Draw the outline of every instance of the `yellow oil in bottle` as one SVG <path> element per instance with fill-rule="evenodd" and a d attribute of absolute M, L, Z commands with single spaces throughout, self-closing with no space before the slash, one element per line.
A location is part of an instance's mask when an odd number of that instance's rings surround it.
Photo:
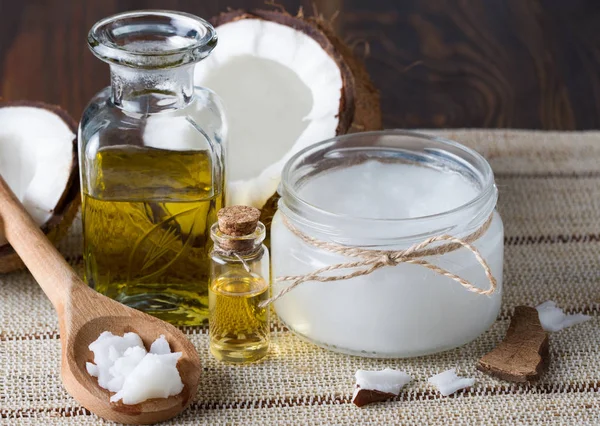
<path fill-rule="evenodd" d="M 210 333 L 210 351 L 219 360 L 227 362 L 244 363 L 254 362 L 264 357 L 268 351 L 269 343 L 269 334 L 268 307 L 259 307 L 260 303 L 268 298 L 268 283 L 258 275 L 233 271 L 217 277 L 210 283 L 209 294 L 210 317 L 209 321 Z"/>
<path fill-rule="evenodd" d="M 94 169 L 84 179 L 83 215 L 85 278 L 97 291 L 123 303 L 177 325 L 196 325 L 204 323 L 208 317 L 208 299 L 210 227 L 216 220 L 216 213 L 222 207 L 223 195 L 221 189 L 223 185 L 213 181 L 214 174 L 210 156 L 204 151 L 169 151 L 150 148 L 122 147 L 106 147 L 98 151 Z"/>

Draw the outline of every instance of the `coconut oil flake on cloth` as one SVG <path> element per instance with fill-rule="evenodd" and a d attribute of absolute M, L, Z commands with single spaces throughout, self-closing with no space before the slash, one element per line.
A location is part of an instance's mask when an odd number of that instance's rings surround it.
<path fill-rule="evenodd" d="M 378 357 L 410 357 L 441 351 L 468 343 L 490 327 L 499 312 L 502 293 L 503 224 L 496 210 L 497 191 L 490 166 L 479 154 L 454 142 L 401 131 L 385 131 L 350 135 L 323 142 L 301 151 L 288 162 L 283 172 L 279 210 L 273 221 L 271 238 L 274 277 L 272 302 L 279 317 L 292 331 L 305 339 L 331 350 L 358 355 Z"/>

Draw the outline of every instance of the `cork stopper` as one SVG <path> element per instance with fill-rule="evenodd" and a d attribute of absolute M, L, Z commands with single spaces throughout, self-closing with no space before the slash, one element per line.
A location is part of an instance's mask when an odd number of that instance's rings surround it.
<path fill-rule="evenodd" d="M 254 233 L 258 224 L 260 216 L 260 210 L 253 207 L 237 205 L 224 208 L 218 211 L 217 215 L 218 219 L 218 224 L 220 232 L 231 237 L 242 237 L 250 235 Z M 228 250 L 243 251 L 251 249 L 254 244 L 254 240 L 250 239 L 232 239 L 222 242 L 222 247 Z"/>

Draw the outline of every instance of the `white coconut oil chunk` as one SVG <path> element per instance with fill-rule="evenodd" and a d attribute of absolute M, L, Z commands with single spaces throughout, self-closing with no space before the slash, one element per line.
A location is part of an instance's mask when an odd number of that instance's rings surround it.
<path fill-rule="evenodd" d="M 563 310 L 558 307 L 554 301 L 547 301 L 536 307 L 538 312 L 540 321 L 544 330 L 552 332 L 560 331 L 564 328 L 572 326 L 590 320 L 592 316 L 585 315 L 580 313 L 574 314 L 565 314 Z"/>
<path fill-rule="evenodd" d="M 180 393 L 183 389 L 183 385 L 177 366 L 177 361 L 183 356 L 181 352 L 172 353 L 168 342 L 162 335 L 151 344 L 150 352 L 147 352 L 140 337 L 135 333 L 127 333 L 123 336 L 116 336 L 109 332 L 104 332 L 88 347 L 94 354 L 94 363 L 86 363 L 87 372 L 93 377 L 97 377 L 99 386 L 116 393 L 109 398 L 111 402 L 121 402 L 128 405 L 137 404 L 146 400 L 156 398 L 166 398 Z"/>
<path fill-rule="evenodd" d="M 436 387 L 442 396 L 448 396 L 458 391 L 459 390 L 468 388 L 474 385 L 476 379 L 472 378 L 467 378 L 459 377 L 456 373 L 456 369 L 453 368 L 433 376 L 428 379 L 428 382 Z"/>
<path fill-rule="evenodd" d="M 412 380 L 412 377 L 403 371 L 386 368 L 386 369 L 379 371 L 358 370 L 355 375 L 356 381 L 356 386 L 364 389 L 373 390 L 377 390 L 381 392 L 388 393 L 398 394 L 402 388 Z"/>

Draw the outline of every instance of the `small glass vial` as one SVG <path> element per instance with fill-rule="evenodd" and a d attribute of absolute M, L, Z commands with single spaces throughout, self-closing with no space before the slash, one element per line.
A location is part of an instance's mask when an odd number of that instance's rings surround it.
<path fill-rule="evenodd" d="M 209 312 L 210 352 L 220 361 L 236 363 L 247 363 L 259 360 L 267 354 L 269 345 L 269 307 L 259 307 L 260 303 L 268 299 L 270 278 L 269 257 L 268 249 L 262 244 L 265 238 L 265 226 L 259 221 L 260 211 L 252 207 L 242 206 L 232 206 L 219 210 L 218 215 L 218 222 L 211 227 L 211 237 L 215 243 L 211 255 L 211 277 L 209 287 Z"/>

